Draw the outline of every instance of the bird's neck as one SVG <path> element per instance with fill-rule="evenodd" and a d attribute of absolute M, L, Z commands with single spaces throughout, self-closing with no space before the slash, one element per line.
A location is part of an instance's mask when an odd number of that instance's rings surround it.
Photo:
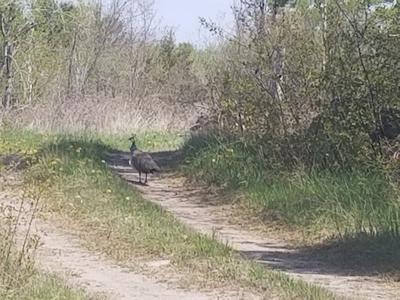
<path fill-rule="evenodd" d="M 137 149 L 136 145 L 133 143 L 132 144 L 130 148 L 130 151 L 132 155 Z"/>

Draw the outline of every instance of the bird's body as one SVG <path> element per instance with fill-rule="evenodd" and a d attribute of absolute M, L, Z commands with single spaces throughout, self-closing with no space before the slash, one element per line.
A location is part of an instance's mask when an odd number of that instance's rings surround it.
<path fill-rule="evenodd" d="M 157 164 L 148 153 L 138 150 L 136 146 L 135 142 L 133 138 L 131 138 L 132 144 L 130 148 L 131 158 L 130 156 L 129 164 L 135 168 L 138 171 L 139 175 L 139 182 L 141 182 L 141 173 L 145 173 L 145 183 L 147 183 L 147 176 L 150 172 L 152 174 L 156 172 L 160 172 L 160 168 Z"/>

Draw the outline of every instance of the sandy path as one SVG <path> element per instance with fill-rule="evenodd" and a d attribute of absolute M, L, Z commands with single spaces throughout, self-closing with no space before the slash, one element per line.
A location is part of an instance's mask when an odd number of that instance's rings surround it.
<path fill-rule="evenodd" d="M 307 256 L 287 246 L 284 242 L 255 234 L 240 227 L 231 225 L 227 219 L 230 206 L 217 204 L 215 197 L 203 190 L 186 187 L 183 179 L 179 178 L 168 172 L 168 168 L 175 162 L 177 154 L 165 152 L 152 155 L 164 169 L 164 173 L 159 177 L 150 178 L 148 186 L 136 185 L 137 175 L 127 164 L 129 156 L 127 154 L 117 153 L 110 155 L 109 165 L 121 176 L 135 185 L 147 199 L 162 206 L 172 213 L 182 222 L 200 232 L 208 234 L 216 234 L 223 241 L 228 243 L 235 249 L 247 256 L 269 266 L 283 271 L 291 276 L 319 285 L 328 289 L 339 295 L 347 297 L 363 299 L 400 299 L 400 286 L 390 285 L 376 277 L 351 274 L 353 270 L 343 270 L 330 265 L 326 265 L 323 261 L 309 255 Z"/>
<path fill-rule="evenodd" d="M 37 261 L 38 265 L 42 270 L 59 275 L 63 279 L 72 286 L 84 288 L 90 295 L 99 294 L 104 295 L 106 299 L 140 299 L 144 300 L 163 299 L 169 300 L 176 299 L 182 300 L 229 299 L 239 299 L 236 297 L 220 297 L 216 295 L 206 294 L 180 289 L 174 289 L 147 277 L 143 275 L 131 272 L 129 269 L 121 267 L 101 256 L 84 249 L 80 244 L 79 239 L 65 231 L 58 229 L 53 225 L 37 219 L 35 219 L 31 228 L 31 234 L 35 234 L 39 236 L 41 245 L 37 251 Z M 21 200 L 16 200 L 15 196 L 8 196 L 4 193 L 0 195 L 0 211 L 17 216 Z M 22 217 L 19 222 L 18 231 L 19 243 L 27 230 L 30 217 L 34 208 L 27 204 L 23 206 Z"/>

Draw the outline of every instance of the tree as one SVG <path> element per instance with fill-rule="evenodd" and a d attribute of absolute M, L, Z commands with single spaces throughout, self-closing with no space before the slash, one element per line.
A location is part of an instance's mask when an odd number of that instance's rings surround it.
<path fill-rule="evenodd" d="M 14 58 L 18 49 L 19 43 L 25 38 L 27 33 L 34 27 L 34 24 L 25 17 L 22 11 L 22 7 L 20 2 L 12 1 L 3 1 L 0 2 L 0 28 L 2 48 L 2 53 L 0 66 L 2 70 L 2 78 L 1 80 L 3 92 L 2 103 L 3 108 L 10 109 L 15 100 L 14 89 Z"/>

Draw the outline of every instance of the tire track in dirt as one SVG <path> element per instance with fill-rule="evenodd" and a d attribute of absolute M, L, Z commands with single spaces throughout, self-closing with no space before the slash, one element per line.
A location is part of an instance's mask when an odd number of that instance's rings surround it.
<path fill-rule="evenodd" d="M 173 173 L 173 169 L 179 161 L 180 152 L 161 152 L 153 154 L 154 159 L 162 166 L 163 174 L 150 178 L 148 186 L 139 185 L 136 183 L 138 179 L 137 173 L 128 166 L 129 153 L 115 153 L 109 154 L 109 164 L 112 169 L 123 178 L 133 184 L 144 196 L 148 200 L 161 206 L 174 215 L 180 221 L 199 232 L 210 235 L 217 235 L 221 241 L 227 243 L 247 257 L 272 268 L 280 270 L 291 276 L 323 287 L 339 295 L 359 299 L 400 299 L 400 285 L 389 284 L 376 276 L 352 275 L 352 270 L 345 270 L 328 265 L 321 259 L 303 255 L 296 249 L 292 249 L 282 241 L 257 234 L 228 223 L 228 213 L 231 209 L 230 205 L 220 205 L 216 197 L 201 189 L 186 186 L 184 178 L 179 178 Z"/>
<path fill-rule="evenodd" d="M 135 273 L 128 268 L 122 267 L 102 256 L 87 250 L 81 246 L 82 241 L 70 233 L 35 217 L 30 228 L 30 236 L 39 236 L 40 245 L 36 252 L 36 264 L 42 271 L 57 275 L 73 287 L 83 288 L 91 296 L 104 295 L 105 299 L 153 300 L 158 299 L 177 300 L 240 299 L 235 297 L 197 292 L 177 288 L 173 288 L 141 274 Z M 17 245 L 20 247 L 27 231 L 34 207 L 27 202 L 23 202 L 18 197 L 0 193 L 0 210 L 8 216 L 16 217 L 22 202 L 22 209 L 17 228 Z"/>

